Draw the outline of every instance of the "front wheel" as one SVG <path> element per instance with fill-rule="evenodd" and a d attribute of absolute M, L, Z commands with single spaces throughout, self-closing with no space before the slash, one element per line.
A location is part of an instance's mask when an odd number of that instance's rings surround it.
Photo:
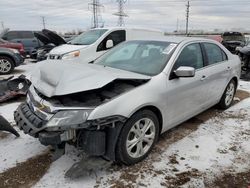
<path fill-rule="evenodd" d="M 221 109 L 226 109 L 230 107 L 233 101 L 234 96 L 236 91 L 236 82 L 233 80 L 231 80 L 227 86 L 219 103 L 220 104 L 218 104 Z"/>
<path fill-rule="evenodd" d="M 147 110 L 143 110 L 136 113 L 126 122 L 122 130 L 117 143 L 116 150 L 116 156 L 117 162 L 123 163 L 127 165 L 131 165 L 139 162 L 146 158 L 152 149 L 158 138 L 159 134 L 159 122 L 156 115 L 151 111 Z"/>
<path fill-rule="evenodd" d="M 7 74 L 11 73 L 14 68 L 14 64 L 13 60 L 9 58 L 4 56 L 0 56 L 0 74 Z"/>

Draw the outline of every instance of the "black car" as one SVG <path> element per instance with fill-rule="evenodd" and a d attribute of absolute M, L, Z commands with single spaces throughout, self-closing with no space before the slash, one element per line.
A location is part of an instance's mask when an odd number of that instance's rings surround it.
<path fill-rule="evenodd" d="M 23 58 L 18 51 L 19 50 L 7 48 L 1 48 L 0 46 L 0 74 L 7 74 L 11 73 L 14 69 L 16 67 L 23 63 L 24 59 Z"/>
<path fill-rule="evenodd" d="M 237 47 L 241 47 L 245 46 L 246 42 L 245 36 L 242 33 L 238 32 L 224 32 L 222 35 L 222 39 L 223 39 L 222 43 L 231 53 L 235 53 Z"/>
<path fill-rule="evenodd" d="M 41 61 L 46 59 L 47 57 L 47 53 L 55 47 L 64 44 L 66 44 L 66 41 L 61 37 L 55 33 L 49 30 L 45 29 L 43 29 L 42 32 L 36 32 L 34 33 L 37 38 L 45 45 L 39 48 L 38 47 L 36 54 L 33 54 L 33 57 L 36 57 L 37 61 Z"/>

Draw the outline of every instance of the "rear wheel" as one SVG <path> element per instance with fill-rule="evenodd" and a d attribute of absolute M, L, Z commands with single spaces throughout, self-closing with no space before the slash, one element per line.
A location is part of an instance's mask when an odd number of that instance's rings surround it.
<path fill-rule="evenodd" d="M 0 74 L 8 74 L 12 72 L 14 68 L 14 64 L 13 60 L 9 58 L 4 56 L 0 56 Z"/>
<path fill-rule="evenodd" d="M 149 154 L 156 142 L 158 138 L 159 132 L 159 123 L 157 118 L 155 114 L 151 111 L 147 110 L 143 110 L 136 113 L 126 122 L 122 130 L 116 146 L 116 157 L 118 162 L 128 165 L 134 164 L 143 160 Z"/>
<path fill-rule="evenodd" d="M 236 84 L 234 80 L 231 80 L 227 86 L 221 99 L 219 103 L 220 104 L 218 104 L 221 109 L 226 109 L 230 107 L 233 101 L 234 96 L 236 91 Z"/>

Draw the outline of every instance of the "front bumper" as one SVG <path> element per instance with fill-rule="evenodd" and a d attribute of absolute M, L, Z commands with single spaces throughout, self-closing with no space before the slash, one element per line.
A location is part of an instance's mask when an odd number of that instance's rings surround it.
<path fill-rule="evenodd" d="M 40 143 L 44 145 L 50 145 L 54 146 L 64 144 L 62 143 L 68 142 L 72 143 L 77 147 L 83 149 L 87 154 L 95 156 L 105 156 L 113 161 L 115 158 L 115 152 L 116 142 L 120 133 L 121 129 L 123 125 L 127 118 L 122 117 L 118 118 L 111 117 L 104 120 L 100 120 L 91 122 L 91 126 L 85 128 L 55 131 L 50 131 L 46 130 L 47 121 L 42 119 L 39 115 L 31 109 L 27 103 L 22 103 L 17 109 L 14 113 L 14 118 L 18 127 L 23 130 L 25 134 L 28 134 L 39 139 Z"/>

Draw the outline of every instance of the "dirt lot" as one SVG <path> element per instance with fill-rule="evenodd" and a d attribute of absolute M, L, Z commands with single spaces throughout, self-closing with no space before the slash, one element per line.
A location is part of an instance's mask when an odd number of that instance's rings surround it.
<path fill-rule="evenodd" d="M 37 140 L 21 133 L 21 137 L 16 139 L 11 135 L 7 133 L 0 133 L 0 150 L 1 148 L 0 158 L 2 165 L 0 165 L 0 187 L 209 187 L 213 188 L 218 187 L 245 187 L 250 186 L 250 105 L 250 83 L 242 82 L 240 88 L 243 89 L 237 92 L 233 107 L 226 111 L 221 111 L 214 108 L 208 110 L 173 129 L 163 134 L 152 153 L 147 159 L 140 163 L 133 166 L 122 166 L 98 159 L 90 159 L 83 153 L 70 146 L 66 147 L 66 154 L 56 161 L 51 162 L 49 148 L 41 146 Z M 13 122 L 13 118 L 10 114 L 21 101 L 12 101 L 0 107 L 0 111 L 9 121 Z M 27 64 L 16 72 L 27 73 L 36 64 Z"/>

